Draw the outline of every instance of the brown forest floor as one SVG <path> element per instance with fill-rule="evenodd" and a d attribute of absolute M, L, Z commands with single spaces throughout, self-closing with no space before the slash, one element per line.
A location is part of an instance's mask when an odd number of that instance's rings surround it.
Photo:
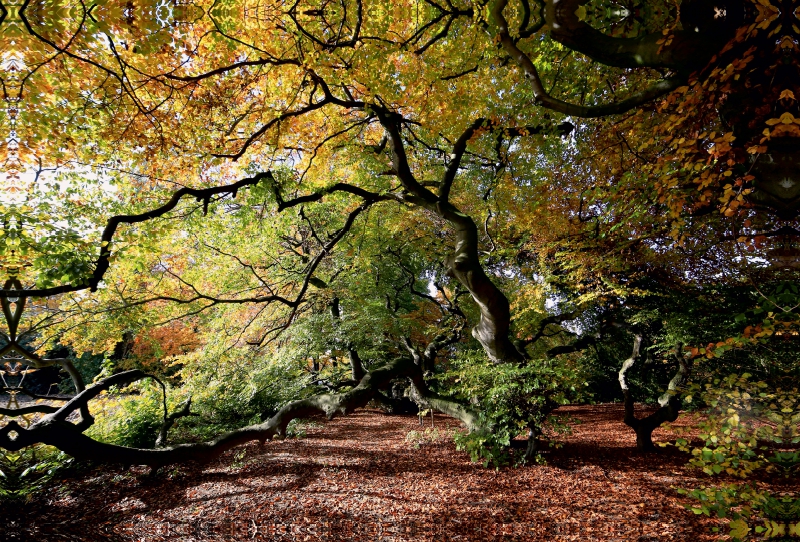
<path fill-rule="evenodd" d="M 686 457 L 671 449 L 650 456 L 633 450 L 633 433 L 621 423 L 621 405 L 565 406 L 560 410 L 583 421 L 562 439 L 565 447 L 546 453 L 548 465 L 492 470 L 473 463 L 448 439 L 414 448 L 404 440 L 409 431 L 419 429 L 417 416 L 389 416 L 367 409 L 308 430 L 307 438 L 248 445 L 230 451 L 212 464 L 180 466 L 149 477 L 149 468 L 100 467 L 65 480 L 26 506 L 0 507 L 0 537 L 4 540 L 115 540 L 148 541 L 321 540 L 439 541 L 444 540 L 695 540 L 716 540 L 710 529 L 718 523 L 687 511 L 673 486 L 699 487 L 703 482 L 697 472 L 685 469 Z M 436 427 L 457 427 L 455 421 L 436 416 Z M 655 440 L 667 441 L 675 435 L 659 429 Z"/>

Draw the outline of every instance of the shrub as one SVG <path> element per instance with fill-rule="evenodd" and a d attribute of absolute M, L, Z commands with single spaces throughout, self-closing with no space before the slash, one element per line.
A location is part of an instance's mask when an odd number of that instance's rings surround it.
<path fill-rule="evenodd" d="M 160 428 L 163 422 L 164 411 L 162 389 L 158 384 L 152 381 L 142 381 L 127 387 L 124 393 L 118 391 L 102 395 L 91 404 L 91 411 L 96 412 L 94 425 L 87 430 L 87 435 L 104 442 L 139 448 L 153 448 Z"/>
<path fill-rule="evenodd" d="M 458 448 L 469 452 L 473 461 L 483 461 L 484 465 L 499 467 L 507 464 L 520 462 L 509 449 L 512 440 L 521 433 L 532 428 L 540 435 L 547 429 L 562 431 L 566 429 L 566 425 L 550 414 L 556 407 L 578 398 L 585 383 L 581 381 L 579 373 L 569 364 L 556 359 L 534 360 L 523 366 L 512 364 L 495 365 L 488 360 L 482 351 L 470 351 L 456 358 L 449 371 L 439 376 L 439 380 L 448 382 L 448 392 L 459 400 L 472 402 L 479 409 L 481 426 L 487 429 L 466 434 L 460 433 L 454 437 Z"/>

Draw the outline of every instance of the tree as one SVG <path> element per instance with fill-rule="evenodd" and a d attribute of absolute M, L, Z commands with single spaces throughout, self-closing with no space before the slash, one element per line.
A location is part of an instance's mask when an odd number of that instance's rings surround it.
<path fill-rule="evenodd" d="M 792 161 L 794 90 L 769 88 L 773 101 L 756 101 L 756 83 L 775 71 L 778 86 L 794 84 L 782 61 L 796 45 L 790 37 L 774 47 L 779 9 L 764 4 L 685 2 L 679 14 L 665 1 L 658 17 L 631 26 L 631 12 L 620 21 L 587 1 L 415 4 L 367 9 L 359 0 L 334 3 L 200 5 L 123 4 L 22 4 L 6 11 L 3 23 L 24 61 L 9 66 L 4 82 L 9 103 L 6 169 L 13 181 L 2 253 L 4 266 L 27 290 L 5 287 L 0 298 L 58 298 L 59 312 L 32 314 L 27 331 L 61 338 L 80 349 L 106 350 L 124 334 L 191 319 L 208 351 L 225 347 L 277 356 L 287 344 L 316 359 L 348 357 L 350 382 L 328 382 L 331 391 L 290 402 L 263 420 L 206 442 L 143 451 L 96 442 L 79 431 L 91 423 L 86 404 L 103 390 L 147 377 L 136 370 L 108 376 L 29 428 L 12 421 L 0 433 L 0 445 L 11 450 L 36 442 L 48 442 L 73 455 L 156 465 L 189 459 L 208 459 L 243 441 L 283 436 L 290 420 L 319 412 L 331 417 L 364 405 L 403 378 L 416 402 L 456 417 L 478 435 L 495 430 L 471 405 L 440 392 L 426 377 L 458 350 L 478 346 L 496 366 L 528 368 L 547 355 L 562 363 L 597 339 L 586 333 L 570 334 L 560 323 L 627 305 L 662 288 L 688 290 L 706 279 L 723 284 L 749 276 L 758 255 L 772 261 L 777 244 L 791 245 L 798 230 L 775 222 L 796 220 L 792 199 L 775 188 L 777 171 Z M 534 446 L 544 415 L 564 390 L 555 390 L 524 416 Z M 760 155 L 779 153 L 781 166 L 748 165 L 746 154 Z M 291 334 L 324 319 L 329 330 L 300 340 Z M 746 108 L 741 119 L 716 103 L 720 97 Z M 76 408 L 88 413 L 77 428 L 65 420 Z M 371 322 L 369 333 L 355 329 L 357 322 Z M 558 311 L 541 312 L 549 297 Z"/>

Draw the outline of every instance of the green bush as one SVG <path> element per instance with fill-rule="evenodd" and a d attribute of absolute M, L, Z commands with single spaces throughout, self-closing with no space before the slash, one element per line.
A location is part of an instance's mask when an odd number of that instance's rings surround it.
<path fill-rule="evenodd" d="M 531 428 L 544 435 L 549 430 L 563 431 L 567 426 L 551 413 L 557 406 L 579 398 L 585 385 L 575 367 L 569 362 L 556 359 L 534 360 L 523 366 L 512 364 L 492 364 L 482 351 L 470 351 L 462 354 L 455 359 L 449 371 L 439 376 L 439 380 L 448 384 L 446 393 L 459 400 L 473 403 L 480 414 L 480 425 L 486 429 L 465 434 L 459 432 L 455 437 L 457 447 L 468 452 L 473 461 L 482 461 L 484 465 L 497 467 L 520 462 L 521 458 L 515 456 L 509 448 L 512 439 Z"/>
<path fill-rule="evenodd" d="M 118 392 L 102 395 L 90 405 L 95 416 L 95 424 L 87 430 L 87 435 L 100 441 L 137 448 L 153 448 L 164 417 L 162 388 L 155 382 L 143 381 L 126 388 L 125 393 Z"/>

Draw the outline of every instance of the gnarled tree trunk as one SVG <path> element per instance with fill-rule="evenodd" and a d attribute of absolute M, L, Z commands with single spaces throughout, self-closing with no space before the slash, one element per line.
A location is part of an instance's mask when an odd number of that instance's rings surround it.
<path fill-rule="evenodd" d="M 637 334 L 634 339 L 634 344 L 632 354 L 623 364 L 619 372 L 619 381 L 623 392 L 625 413 L 624 418 L 624 423 L 633 429 L 636 435 L 636 446 L 639 451 L 650 452 L 657 450 L 652 440 L 652 432 L 664 423 L 675 421 L 680 413 L 681 401 L 675 392 L 688 375 L 688 367 L 681 351 L 682 345 L 676 347 L 677 352 L 675 356 L 678 362 L 678 371 L 669 384 L 667 390 L 659 399 L 659 408 L 653 413 L 643 418 L 636 418 L 634 400 L 626 380 L 626 373 L 635 363 L 640 356 L 642 336 Z"/>

